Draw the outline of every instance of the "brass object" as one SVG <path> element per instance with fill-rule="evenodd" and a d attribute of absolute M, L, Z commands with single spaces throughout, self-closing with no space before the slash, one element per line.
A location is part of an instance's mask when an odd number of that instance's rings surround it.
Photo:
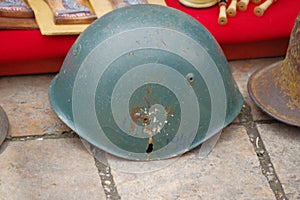
<path fill-rule="evenodd" d="M 261 109 L 273 117 L 278 120 L 288 124 L 300 127 L 300 13 L 299 13 L 292 31 L 286 56 L 283 62 L 276 63 L 272 65 L 257 71 L 250 78 L 248 84 L 248 90 L 251 98 Z"/>
<path fill-rule="evenodd" d="M 218 0 L 179 0 L 180 3 L 185 6 L 195 8 L 205 8 L 210 7 L 218 3 Z"/>

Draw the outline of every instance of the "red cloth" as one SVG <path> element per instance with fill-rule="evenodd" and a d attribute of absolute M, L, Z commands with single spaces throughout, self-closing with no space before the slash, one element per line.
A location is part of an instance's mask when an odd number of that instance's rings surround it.
<path fill-rule="evenodd" d="M 298 13 L 300 12 L 300 0 L 279 0 L 268 8 L 262 17 L 257 17 L 253 11 L 256 4 L 249 2 L 246 12 L 238 11 L 235 17 L 228 17 L 228 23 L 224 26 L 222 26 L 217 23 L 219 12 L 219 7 L 216 5 L 210 8 L 198 9 L 189 8 L 182 5 L 176 0 L 166 0 L 167 5 L 182 11 L 192 16 L 205 26 L 214 36 L 219 43 L 232 43 L 247 42 L 268 40 L 286 37 L 290 35 Z M 228 1 L 228 6 L 230 2 Z"/>
<path fill-rule="evenodd" d="M 240 42 L 244 43 L 248 42 L 270 40 L 280 38 L 288 37 L 290 34 L 297 15 L 300 10 L 300 0 L 279 0 L 266 11 L 263 17 L 256 17 L 253 12 L 255 4 L 250 3 L 246 12 L 238 11 L 236 16 L 228 19 L 227 25 L 223 26 L 218 25 L 217 21 L 219 10 L 219 6 L 203 9 L 195 9 L 184 7 L 176 0 L 166 0 L 167 5 L 180 10 L 192 16 L 200 22 L 212 33 L 219 43 L 224 44 L 238 43 Z M 2 63 L 15 62 L 30 60 L 35 60 L 53 58 L 65 57 L 70 48 L 78 36 L 42 36 L 39 30 L 0 30 L 0 68 Z"/>
<path fill-rule="evenodd" d="M 40 30 L 0 30 L 0 68 L 2 63 L 11 62 L 16 62 L 20 61 L 44 59 L 51 58 L 64 57 L 78 36 L 45 36 L 41 35 Z"/>

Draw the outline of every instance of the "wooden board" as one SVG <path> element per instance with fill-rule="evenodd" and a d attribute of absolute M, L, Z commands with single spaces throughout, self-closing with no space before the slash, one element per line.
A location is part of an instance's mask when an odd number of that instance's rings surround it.
<path fill-rule="evenodd" d="M 37 29 L 38 27 L 35 21 L 34 17 L 34 13 L 33 11 L 29 6 L 26 0 L 10 1 L 12 0 L 0 0 L 0 29 Z"/>
<path fill-rule="evenodd" d="M 37 29 L 39 28 L 34 18 L 14 18 L 4 17 L 0 17 L 0 30 L 7 29 Z"/>

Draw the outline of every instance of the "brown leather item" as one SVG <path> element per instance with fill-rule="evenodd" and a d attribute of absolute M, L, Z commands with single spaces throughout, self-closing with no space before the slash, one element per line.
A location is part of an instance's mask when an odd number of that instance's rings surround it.
<path fill-rule="evenodd" d="M 95 20 L 97 18 L 88 0 L 45 0 L 45 1 L 49 6 L 54 16 L 54 20 L 55 24 L 88 24 Z"/>
<path fill-rule="evenodd" d="M 29 6 L 26 0 L 0 0 L 0 17 L 20 18 L 34 18 L 34 13 L 32 9 Z"/>

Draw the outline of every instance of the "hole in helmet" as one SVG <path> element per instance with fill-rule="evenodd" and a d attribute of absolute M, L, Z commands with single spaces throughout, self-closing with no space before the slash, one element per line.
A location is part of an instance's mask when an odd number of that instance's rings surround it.
<path fill-rule="evenodd" d="M 151 153 L 153 150 L 153 144 L 151 142 L 148 146 L 147 151 L 146 149 L 146 153 Z"/>
<path fill-rule="evenodd" d="M 148 124 L 150 123 L 150 117 L 147 115 L 146 114 L 143 118 L 143 123 L 147 125 Z"/>
<path fill-rule="evenodd" d="M 147 148 L 146 153 L 151 153 L 153 150 L 153 138 L 151 137 L 149 137 L 149 143 Z"/>

